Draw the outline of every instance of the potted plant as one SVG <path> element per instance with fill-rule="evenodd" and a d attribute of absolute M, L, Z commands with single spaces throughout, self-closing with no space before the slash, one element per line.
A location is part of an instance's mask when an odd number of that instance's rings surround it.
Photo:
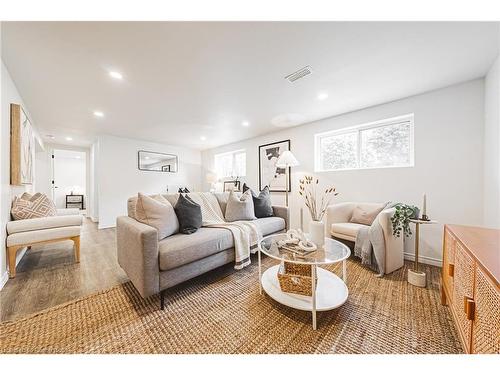
<path fill-rule="evenodd" d="M 339 194 L 333 186 L 327 188 L 323 191 L 318 192 L 319 188 L 319 180 L 307 175 L 300 181 L 299 190 L 299 194 L 304 198 L 306 207 L 308 208 L 311 215 L 312 221 L 310 225 L 310 229 L 311 241 L 314 242 L 317 246 L 321 246 L 324 241 L 324 225 L 322 220 L 327 209 L 333 197 L 337 196 Z"/>
<path fill-rule="evenodd" d="M 393 231 L 393 235 L 397 237 L 401 236 L 402 231 L 407 238 L 412 235 L 409 223 L 411 219 L 417 219 L 419 215 L 419 208 L 415 206 L 401 203 L 397 203 L 394 207 L 395 208 L 395 212 L 391 219 Z"/>

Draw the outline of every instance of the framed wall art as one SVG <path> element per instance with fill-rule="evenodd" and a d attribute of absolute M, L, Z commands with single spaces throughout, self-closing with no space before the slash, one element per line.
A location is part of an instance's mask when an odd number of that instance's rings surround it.
<path fill-rule="evenodd" d="M 10 153 L 10 181 L 11 185 L 29 185 L 33 184 L 34 172 L 35 146 L 35 137 L 32 125 L 27 115 L 19 104 L 11 103 L 10 109 L 11 113 L 10 120 L 11 124 Z"/>
<path fill-rule="evenodd" d="M 285 192 L 286 190 L 290 191 L 290 177 L 287 178 L 286 169 L 284 168 L 276 167 L 276 163 L 280 155 L 285 151 L 290 149 L 290 140 L 285 140 L 259 146 L 259 188 L 261 192 L 267 184 L 271 192 Z M 287 176 L 291 176 L 289 172 Z"/>

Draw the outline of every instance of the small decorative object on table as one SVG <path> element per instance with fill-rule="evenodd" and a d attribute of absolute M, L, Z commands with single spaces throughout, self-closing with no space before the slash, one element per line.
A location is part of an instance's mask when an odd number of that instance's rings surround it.
<path fill-rule="evenodd" d="M 332 186 L 325 189 L 324 192 L 320 192 L 320 196 L 318 196 L 318 192 L 319 178 L 314 180 L 313 176 L 306 176 L 301 181 L 300 179 L 299 193 L 304 198 L 306 207 L 308 208 L 311 215 L 312 221 L 310 224 L 310 233 L 311 241 L 315 243 L 319 247 L 323 246 L 325 235 L 324 223 L 322 221 L 327 208 L 333 198 L 338 195 L 336 188 Z"/>
<path fill-rule="evenodd" d="M 427 215 L 426 208 L 426 195 L 424 192 L 423 197 L 423 209 L 422 218 L 421 216 L 420 220 L 425 221 L 429 221 L 429 219 Z M 418 214 L 417 217 L 418 219 Z"/>
<path fill-rule="evenodd" d="M 279 241 L 278 242 L 279 248 L 290 252 L 298 256 L 304 256 L 308 253 L 317 250 L 317 245 L 311 241 L 307 239 L 305 234 L 303 233 L 301 229 L 296 230 L 292 229 L 287 232 L 287 238 Z"/>
<path fill-rule="evenodd" d="M 418 219 L 419 211 L 418 207 L 401 203 L 394 204 L 395 212 L 391 219 L 392 227 L 394 236 L 400 237 L 402 231 L 407 238 L 412 235 L 411 229 L 409 224 L 411 219 Z"/>

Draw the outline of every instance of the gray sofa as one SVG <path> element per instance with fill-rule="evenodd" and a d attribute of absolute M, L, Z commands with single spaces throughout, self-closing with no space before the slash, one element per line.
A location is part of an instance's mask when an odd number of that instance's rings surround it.
<path fill-rule="evenodd" d="M 117 252 L 119 265 L 126 273 L 143 298 L 159 293 L 161 297 L 161 308 L 164 308 L 164 296 L 166 289 L 221 266 L 235 261 L 233 238 L 231 233 L 228 229 L 203 227 L 194 233 L 189 235 L 177 233 L 159 241 L 156 229 L 140 222 L 135 219 L 135 210 L 137 197 L 128 198 L 128 216 L 117 217 Z M 288 230 L 289 217 L 288 208 L 279 206 L 273 206 L 274 216 L 266 218 L 257 219 L 253 221 L 260 229 L 263 236 Z M 214 193 L 224 214 L 229 193 Z M 178 194 L 163 195 L 174 207 L 178 198 Z"/>

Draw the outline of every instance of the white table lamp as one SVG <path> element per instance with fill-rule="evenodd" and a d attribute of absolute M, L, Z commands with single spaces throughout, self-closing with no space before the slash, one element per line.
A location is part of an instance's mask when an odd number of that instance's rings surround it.
<path fill-rule="evenodd" d="M 286 150 L 281 154 L 276 163 L 276 166 L 280 168 L 285 168 L 286 174 L 285 188 L 286 196 L 286 205 L 288 208 L 288 192 L 289 188 L 288 184 L 289 178 L 289 168 L 294 166 L 298 166 L 300 164 L 299 163 L 295 157 L 291 152 L 291 151 Z M 290 180 L 290 184 L 291 186 L 291 182 Z"/>

